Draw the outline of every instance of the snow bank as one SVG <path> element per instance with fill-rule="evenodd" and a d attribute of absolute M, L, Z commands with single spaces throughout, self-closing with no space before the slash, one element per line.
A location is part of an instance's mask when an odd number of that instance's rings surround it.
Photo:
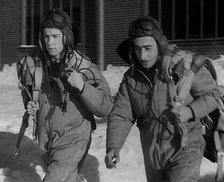
<path fill-rule="evenodd" d="M 18 81 L 16 67 L 16 63 L 14 63 L 11 65 L 6 64 L 3 66 L 3 70 L 1 71 L 0 72 L 0 85 L 14 86 L 17 87 L 18 85 Z"/>
<path fill-rule="evenodd" d="M 110 64 L 108 64 L 106 70 L 104 71 L 102 71 L 102 73 L 108 83 L 111 90 L 112 95 L 114 96 L 116 93 L 122 80 L 124 72 L 130 67 L 120 66 L 114 66 Z"/>

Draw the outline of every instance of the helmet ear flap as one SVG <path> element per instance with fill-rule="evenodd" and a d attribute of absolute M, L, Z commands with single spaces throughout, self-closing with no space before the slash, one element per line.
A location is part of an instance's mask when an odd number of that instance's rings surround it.
<path fill-rule="evenodd" d="M 137 56 L 135 52 L 135 46 L 133 40 L 130 40 L 129 45 L 129 56 L 132 63 L 133 65 L 135 61 L 136 63 L 136 60 L 138 60 Z"/>
<path fill-rule="evenodd" d="M 133 65 L 136 59 L 137 61 L 137 57 L 135 53 L 134 48 L 133 41 L 129 38 L 127 39 L 126 39 L 119 44 L 117 48 L 117 54 L 127 63 L 132 65 L 132 63 Z"/>
<path fill-rule="evenodd" d="M 117 49 L 117 53 L 126 63 L 131 64 L 130 56 L 129 55 L 130 47 L 129 45 L 131 40 L 129 39 L 131 38 L 129 38 L 124 40 L 118 45 Z"/>
<path fill-rule="evenodd" d="M 73 35 L 74 39 L 73 37 L 74 41 L 74 46 L 78 46 L 77 45 L 80 41 L 80 30 L 78 26 L 73 24 L 73 29 L 72 27 L 73 33 Z"/>
<path fill-rule="evenodd" d="M 63 45 L 66 45 L 67 39 L 66 41 L 66 37 L 63 32 L 63 36 L 62 39 Z"/>
<path fill-rule="evenodd" d="M 41 49 L 41 50 L 46 51 L 46 44 L 44 40 L 44 37 L 43 32 L 42 30 L 39 34 L 39 45 Z"/>

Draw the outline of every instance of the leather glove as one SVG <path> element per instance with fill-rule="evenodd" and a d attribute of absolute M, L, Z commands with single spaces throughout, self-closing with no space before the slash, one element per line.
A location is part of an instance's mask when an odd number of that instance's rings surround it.
<path fill-rule="evenodd" d="M 116 168 L 116 164 L 119 163 L 120 159 L 119 152 L 117 148 L 110 148 L 105 157 L 105 162 L 106 166 L 108 169 L 115 168 Z"/>
<path fill-rule="evenodd" d="M 27 104 L 27 110 L 28 114 L 33 115 L 35 115 L 37 111 L 39 108 L 39 104 L 37 103 L 36 105 L 33 101 L 29 101 Z"/>

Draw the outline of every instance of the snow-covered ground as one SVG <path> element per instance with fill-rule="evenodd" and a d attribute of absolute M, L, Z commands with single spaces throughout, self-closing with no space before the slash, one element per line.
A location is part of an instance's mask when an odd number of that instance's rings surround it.
<path fill-rule="evenodd" d="M 24 111 L 19 89 L 17 87 L 17 78 L 15 64 L 11 66 L 5 65 L 4 69 L 0 72 L 0 152 L 0 182 L 40 182 L 44 176 L 45 172 L 40 158 L 42 153 L 38 147 L 32 140 L 32 126 L 29 126 L 22 142 L 19 155 L 14 160 L 14 149 L 22 118 Z M 116 169 L 109 170 L 105 167 L 104 160 L 105 155 L 106 123 L 104 122 L 99 122 L 97 128 L 93 133 L 92 144 L 82 170 L 83 174 L 89 182 L 146 182 L 141 148 L 139 138 L 139 133 L 137 127 L 133 127 L 121 152 L 121 160 Z M 127 69 L 128 67 L 108 65 L 107 69 L 102 72 L 109 84 L 113 95 L 116 93 L 123 74 Z M 203 158 L 200 175 L 200 182 L 214 182 L 214 177 L 217 165 Z M 220 84 L 224 85 L 224 60 L 224 56 L 219 56 L 221 57 L 214 62 L 215 67 L 218 72 L 218 80 Z"/>

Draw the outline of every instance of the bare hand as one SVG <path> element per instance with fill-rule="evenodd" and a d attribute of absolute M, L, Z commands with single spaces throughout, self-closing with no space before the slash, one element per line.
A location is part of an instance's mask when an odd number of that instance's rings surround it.
<path fill-rule="evenodd" d="M 31 115 L 35 115 L 37 111 L 39 108 L 39 104 L 37 103 L 36 105 L 33 101 L 29 101 L 27 105 L 27 112 Z"/>
<path fill-rule="evenodd" d="M 185 106 L 180 106 L 173 108 L 172 111 L 175 115 L 177 119 L 179 122 L 183 122 L 187 121 L 193 117 L 192 112 L 190 108 Z"/>
<path fill-rule="evenodd" d="M 116 164 L 120 161 L 120 158 L 118 150 L 116 148 L 112 148 L 111 151 L 110 149 L 108 153 L 107 151 L 107 154 L 105 158 L 105 162 L 106 166 L 108 169 L 115 168 L 116 168 Z"/>
<path fill-rule="evenodd" d="M 83 78 L 81 74 L 74 70 L 72 73 L 70 73 L 67 80 L 70 85 L 75 88 L 79 90 L 80 91 L 82 91 L 83 87 L 84 87 L 84 83 Z"/>

